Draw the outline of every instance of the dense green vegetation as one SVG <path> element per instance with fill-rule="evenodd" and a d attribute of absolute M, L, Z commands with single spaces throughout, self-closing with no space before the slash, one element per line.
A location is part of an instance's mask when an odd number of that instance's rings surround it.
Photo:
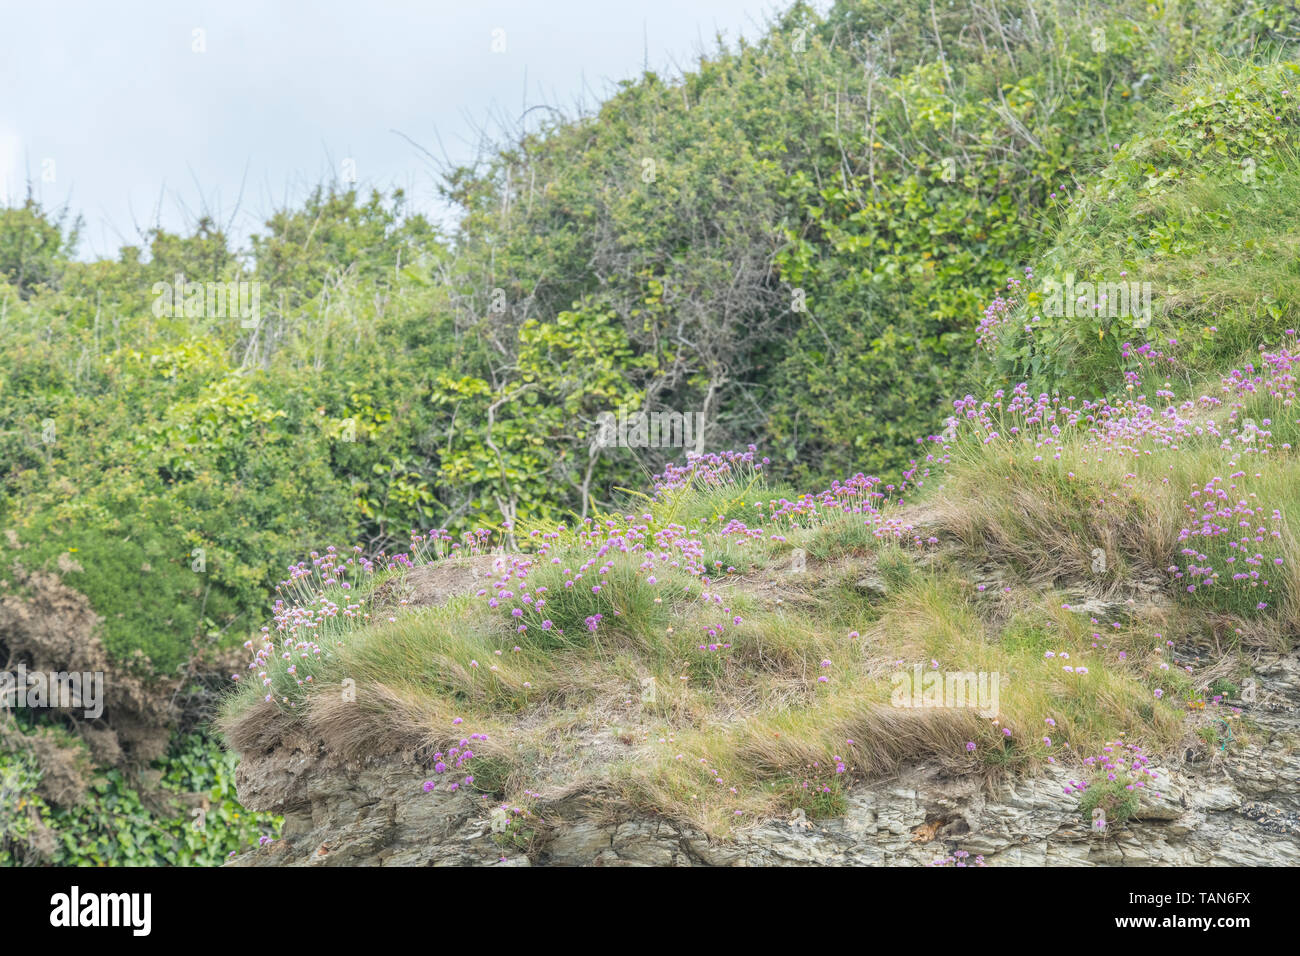
<path fill-rule="evenodd" d="M 1184 381 L 1198 381 L 1263 346 L 1277 344 L 1286 329 L 1294 328 L 1300 293 L 1290 228 L 1300 210 L 1300 166 L 1294 148 L 1300 113 L 1295 101 L 1300 65 L 1287 62 L 1251 66 L 1211 56 L 1192 76 L 1170 87 L 1168 114 L 1116 149 L 1114 160 L 1078 189 L 1049 249 L 1034 262 L 1035 278 L 1021 277 L 1012 304 L 996 311 L 994 320 L 1007 329 L 991 352 L 1003 383 L 1028 381 L 1037 389 L 1062 388 L 1096 395 L 1114 386 L 1118 372 L 1137 368 L 1137 359 L 1123 354 L 1125 345 L 1155 344 L 1168 359 L 1167 373 Z M 1044 314 L 1044 279 L 1062 280 L 1068 273 L 1082 281 L 1141 281 L 1153 286 L 1149 326 L 1138 315 L 1114 316 L 1107 307 L 1086 315 L 1049 317 Z"/>
<path fill-rule="evenodd" d="M 81 802 L 52 807 L 39 791 L 42 769 L 32 758 L 19 752 L 0 756 L 0 866 L 40 861 L 63 866 L 104 866 L 218 865 L 233 853 L 245 851 L 262 840 L 279 836 L 279 819 L 269 815 L 249 813 L 236 802 L 233 778 L 237 759 L 214 740 L 199 734 L 176 737 L 171 752 L 147 772 L 152 787 L 142 799 L 142 787 L 127 780 L 121 769 L 109 769 L 89 782 Z"/>
<path fill-rule="evenodd" d="M 44 571 L 89 600 L 108 661 L 142 680 L 182 681 L 229 666 L 229 652 L 263 624 L 286 566 L 329 544 L 405 552 L 410 529 L 493 529 L 537 528 L 608 511 L 682 450 L 597 448 L 598 416 L 620 408 L 703 414 L 709 449 L 755 445 L 770 459 L 767 488 L 813 490 L 861 470 L 895 481 L 912 470 L 920 438 L 939 432 L 955 398 L 1020 383 L 1093 399 L 1154 375 L 1197 386 L 1295 325 L 1298 279 L 1289 234 L 1300 200 L 1289 40 L 1300 17 L 1289 4 L 1031 3 L 841 0 L 823 17 L 796 3 L 756 42 L 720 48 L 680 76 L 626 81 L 595 113 L 508 132 L 489 162 L 447 171 L 443 189 L 461 217 L 447 236 L 407 210 L 402 194 L 364 196 L 331 184 L 272 216 L 244 250 L 203 219 L 185 236 L 157 230 L 110 261 L 76 260 L 77 223 L 31 202 L 0 211 L 0 517 L 9 555 L 0 565 L 0 598 L 38 601 Z M 1155 284 L 1155 318 L 1042 316 L 1043 279 L 1068 274 L 1113 282 L 1120 275 Z M 130 776 L 157 756 L 127 749 L 86 806 L 39 809 L 60 832 L 95 827 L 93 815 L 136 803 Z M 230 309 L 159 307 L 179 275 L 191 283 L 258 282 L 261 316 L 246 323 Z M 34 794 L 31 762 L 9 734 L 4 788 Z M 174 846 L 135 841 L 101 860 L 145 860 Z M 978 317 L 1011 276 L 1018 281 L 984 326 Z M 807 547 L 854 550 L 844 536 L 824 533 Z M 230 798 L 226 776 L 187 783 Z M 174 851 L 199 863 L 216 858 L 190 841 Z M 682 505 L 718 515 L 718 501 Z M 1147 345 L 1167 363 L 1154 374 Z"/>

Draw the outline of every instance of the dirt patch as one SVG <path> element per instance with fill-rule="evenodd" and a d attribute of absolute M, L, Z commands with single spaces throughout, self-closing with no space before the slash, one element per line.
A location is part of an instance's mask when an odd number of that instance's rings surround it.
<path fill-rule="evenodd" d="M 27 734 L 7 715 L 0 719 L 0 746 L 7 750 L 27 753 L 41 773 L 37 793 L 50 803 L 62 806 L 72 806 L 81 803 L 90 782 L 91 770 L 85 751 L 42 728 Z"/>
<path fill-rule="evenodd" d="M 453 598 L 467 595 L 487 586 L 509 566 L 510 557 L 503 555 L 477 555 L 442 560 L 412 568 L 380 585 L 373 594 L 375 609 L 397 606 L 404 599 L 409 607 L 438 606 Z"/>
<path fill-rule="evenodd" d="M 40 571 L 28 572 L 15 564 L 14 577 L 18 590 L 0 599 L 0 669 L 13 673 L 21 663 L 28 672 L 102 674 L 102 713 L 96 718 L 86 718 L 84 708 L 59 709 L 96 761 L 111 766 L 144 766 L 164 753 L 176 712 L 172 701 L 178 680 L 146 677 L 131 673 L 128 668 L 111 664 L 98 634 L 102 621 L 83 594 L 65 585 L 57 575 Z M 9 746 L 34 753 L 45 767 L 57 768 L 65 762 L 48 752 L 50 744 L 38 735 L 23 735 L 11 726 L 4 740 Z M 55 803 L 67 802 L 76 775 L 47 770 L 41 789 Z"/>

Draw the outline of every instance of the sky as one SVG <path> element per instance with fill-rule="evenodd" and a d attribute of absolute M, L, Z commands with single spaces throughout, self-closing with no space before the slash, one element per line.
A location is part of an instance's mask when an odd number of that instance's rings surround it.
<path fill-rule="evenodd" d="M 384 189 L 403 187 L 414 207 L 446 223 L 449 215 L 437 198 L 435 157 L 461 163 L 475 158 L 480 130 L 500 118 L 516 123 L 528 107 L 594 105 L 621 79 L 637 77 L 645 64 L 665 74 L 690 65 L 701 50 L 714 49 L 714 36 L 755 38 L 782 3 L 765 0 L 472 0 L 468 2 L 376 0 L 170 2 L 139 0 L 41 2 L 0 0 L 0 203 L 21 203 L 29 185 L 46 208 L 66 206 L 84 219 L 79 258 L 110 257 L 156 223 L 179 232 L 207 212 L 240 242 L 277 208 L 299 201 L 311 185 L 333 179 Z M 535 125 L 546 110 L 533 110 L 524 121 Z"/>

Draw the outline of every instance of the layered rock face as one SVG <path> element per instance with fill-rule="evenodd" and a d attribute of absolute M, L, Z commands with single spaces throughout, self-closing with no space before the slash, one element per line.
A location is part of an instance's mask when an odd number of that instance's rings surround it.
<path fill-rule="evenodd" d="M 849 865 L 925 865 L 961 849 L 991 865 L 1300 865 L 1300 657 L 1294 654 L 1261 663 L 1255 701 L 1242 703 L 1243 715 L 1256 724 L 1249 741 L 1222 750 L 1198 745 L 1159 769 L 1165 797 L 1125 824 L 1097 834 L 1080 815 L 1074 798 L 1062 793 L 1069 774 L 1059 771 L 989 792 L 974 778 L 945 778 L 923 767 L 852 790 L 846 815 L 827 821 L 775 820 L 721 842 L 676 823 L 625 812 L 587 791 L 543 795 L 531 807 L 534 819 L 527 845 L 493 831 L 492 802 L 467 792 L 421 791 L 429 772 L 399 755 L 349 763 L 336 760 L 309 741 L 286 737 L 273 752 L 241 763 L 238 774 L 239 799 L 248 808 L 285 814 L 283 839 L 233 860 L 231 865 L 561 865 Z"/>

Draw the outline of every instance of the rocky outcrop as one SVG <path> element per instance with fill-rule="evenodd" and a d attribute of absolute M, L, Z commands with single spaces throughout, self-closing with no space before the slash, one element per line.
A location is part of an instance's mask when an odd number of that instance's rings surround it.
<path fill-rule="evenodd" d="M 583 791 L 541 797 L 532 804 L 533 821 L 526 836 L 493 833 L 490 800 L 464 792 L 421 791 L 428 772 L 399 755 L 342 763 L 306 741 L 285 739 L 271 754 L 242 762 L 237 777 L 240 800 L 249 809 L 276 811 L 286 816 L 282 839 L 232 861 L 236 865 L 923 865 L 961 849 L 994 865 L 1300 865 L 1300 658 L 1293 654 L 1259 667 L 1254 700 L 1240 702 L 1252 732 L 1221 750 L 1201 744 L 1187 748 L 1176 763 L 1160 768 L 1164 799 L 1143 808 L 1138 817 L 1101 835 L 1092 831 L 1063 789 L 1069 773 L 1057 771 L 988 792 L 975 778 L 947 778 L 921 767 L 892 779 L 861 785 L 851 792 L 844 817 L 809 825 L 801 821 L 771 821 L 721 842 L 674 822 L 610 810 L 609 801 Z"/>

